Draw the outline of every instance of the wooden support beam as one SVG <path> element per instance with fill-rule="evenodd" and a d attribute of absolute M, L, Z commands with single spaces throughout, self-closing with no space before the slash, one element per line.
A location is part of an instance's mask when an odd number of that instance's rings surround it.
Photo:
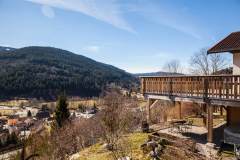
<path fill-rule="evenodd" d="M 145 79 L 143 78 L 141 78 L 141 93 L 144 94 L 145 92 Z"/>
<path fill-rule="evenodd" d="M 151 116 L 151 106 L 154 102 L 154 99 L 152 99 L 148 98 L 147 109 L 147 122 L 150 123 L 151 123 L 151 119 L 152 121 Z"/>
<path fill-rule="evenodd" d="M 230 107 L 226 107 L 226 116 L 227 124 L 225 125 L 229 126 L 230 125 L 230 121 L 231 111 Z"/>
<path fill-rule="evenodd" d="M 223 116 L 223 106 L 220 106 L 220 115 Z"/>
<path fill-rule="evenodd" d="M 213 111 L 214 107 L 209 104 L 207 104 L 207 127 L 208 131 L 207 138 L 208 142 L 211 143 L 213 142 Z"/>
<path fill-rule="evenodd" d="M 177 108 L 178 118 L 178 119 L 182 119 L 182 111 L 181 107 L 182 109 L 181 102 L 175 102 L 175 107 Z"/>
<path fill-rule="evenodd" d="M 204 126 L 207 127 L 207 116 L 206 118 L 207 108 L 205 103 L 203 104 L 202 105 L 203 119 Z"/>

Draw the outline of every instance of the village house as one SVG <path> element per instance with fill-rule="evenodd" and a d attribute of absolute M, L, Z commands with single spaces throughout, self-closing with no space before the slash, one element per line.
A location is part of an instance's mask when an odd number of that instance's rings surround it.
<path fill-rule="evenodd" d="M 6 123 L 10 126 L 15 126 L 18 122 L 19 116 L 17 115 L 10 115 L 8 118 L 8 122 Z"/>
<path fill-rule="evenodd" d="M 31 107 L 27 106 L 23 108 L 28 112 L 29 111 L 30 111 L 32 115 L 32 116 L 36 116 L 37 112 L 38 114 L 39 108 L 35 107 Z"/>
<path fill-rule="evenodd" d="M 50 115 L 49 111 L 40 111 L 36 114 L 36 118 L 39 119 L 46 119 L 50 117 Z"/>
<path fill-rule="evenodd" d="M 8 115 L 15 114 L 19 109 L 19 107 L 7 106 L 0 106 L 0 111 L 1 115 Z"/>

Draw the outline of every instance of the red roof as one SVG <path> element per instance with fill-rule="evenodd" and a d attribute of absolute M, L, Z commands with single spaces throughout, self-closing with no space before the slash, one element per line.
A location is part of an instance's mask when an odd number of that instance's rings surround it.
<path fill-rule="evenodd" d="M 233 52 L 240 51 L 240 31 L 238 32 L 234 32 L 229 35 L 221 41 L 219 42 L 214 46 L 208 50 L 208 54 L 214 53 L 227 52 Z"/>

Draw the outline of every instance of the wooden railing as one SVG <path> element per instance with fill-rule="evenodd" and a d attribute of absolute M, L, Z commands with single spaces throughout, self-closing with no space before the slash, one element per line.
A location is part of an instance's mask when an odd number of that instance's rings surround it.
<path fill-rule="evenodd" d="M 240 101 L 240 75 L 222 75 L 220 76 L 181 76 L 147 77 L 141 77 L 141 92 L 144 94 L 152 94 L 170 96 L 182 97 L 203 98 L 211 99 L 232 100 L 236 100 Z"/>

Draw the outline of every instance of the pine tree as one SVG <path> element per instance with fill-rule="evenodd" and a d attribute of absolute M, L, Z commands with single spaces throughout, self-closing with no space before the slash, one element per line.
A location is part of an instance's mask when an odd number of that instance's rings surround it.
<path fill-rule="evenodd" d="M 8 146 L 11 142 L 10 134 L 8 134 L 6 143 Z"/>
<path fill-rule="evenodd" d="M 13 132 L 10 137 L 11 139 L 11 143 L 13 144 L 17 144 L 18 142 L 18 138 L 15 132 Z"/>
<path fill-rule="evenodd" d="M 94 113 L 96 113 L 98 109 L 96 105 L 96 103 L 94 103 L 93 107 Z"/>
<path fill-rule="evenodd" d="M 55 114 L 55 119 L 57 123 L 58 127 L 62 127 L 63 123 L 67 120 L 68 120 L 68 119 L 70 115 L 70 113 L 67 107 L 68 107 L 66 96 L 63 94 L 58 97 L 58 98 Z"/>
<path fill-rule="evenodd" d="M 27 117 L 32 117 L 32 114 L 30 110 L 28 110 Z"/>
<path fill-rule="evenodd" d="M 0 148 L 4 146 L 4 144 L 0 139 Z"/>
<path fill-rule="evenodd" d="M 79 111 L 82 113 L 86 112 L 86 106 L 82 105 L 84 104 L 79 104 L 78 107 Z"/>

